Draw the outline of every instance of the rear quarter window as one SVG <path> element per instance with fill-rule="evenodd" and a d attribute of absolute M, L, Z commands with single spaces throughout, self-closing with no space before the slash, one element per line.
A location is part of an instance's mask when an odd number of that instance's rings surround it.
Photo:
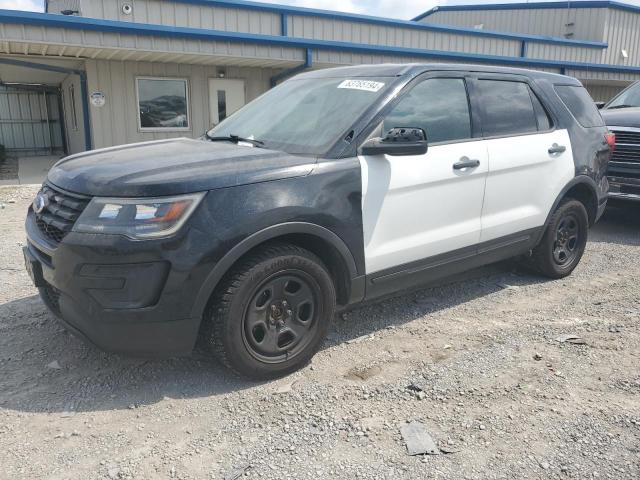
<path fill-rule="evenodd" d="M 582 87 L 578 86 L 556 85 L 555 89 L 558 95 L 569 110 L 579 123 L 585 128 L 598 127 L 604 126 L 604 122 L 593 100 L 587 91 Z"/>

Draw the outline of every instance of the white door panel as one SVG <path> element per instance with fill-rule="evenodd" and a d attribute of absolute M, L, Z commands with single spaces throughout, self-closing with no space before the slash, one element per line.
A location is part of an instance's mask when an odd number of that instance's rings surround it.
<path fill-rule="evenodd" d="M 366 268 L 368 274 L 477 244 L 480 238 L 482 205 L 488 166 L 487 150 L 484 141 L 471 141 L 444 145 L 430 146 L 426 155 L 412 156 L 395 156 L 381 155 L 360 157 L 363 185 L 363 198 L 362 202 Z M 481 161 L 475 169 L 454 170 L 453 165 L 463 157 Z"/>
<path fill-rule="evenodd" d="M 489 174 L 487 180 L 482 219 L 482 242 L 490 240 L 529 229 L 543 226 L 553 204 L 562 189 L 575 175 L 575 169 L 569 136 L 567 130 L 557 130 L 552 132 L 486 140 L 489 159 Z M 566 147 L 566 152 L 551 154 L 547 150 L 555 144 Z"/>
<path fill-rule="evenodd" d="M 227 117 L 234 113 L 245 105 L 245 84 L 244 80 L 238 79 L 224 79 L 217 78 L 209 80 L 209 96 L 210 120 L 213 126 L 215 126 Z"/>

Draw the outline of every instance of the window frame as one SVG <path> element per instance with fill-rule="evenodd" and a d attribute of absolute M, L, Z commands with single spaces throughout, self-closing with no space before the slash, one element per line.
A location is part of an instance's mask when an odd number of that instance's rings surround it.
<path fill-rule="evenodd" d="M 148 132 L 183 132 L 192 131 L 192 126 L 190 114 L 190 91 L 189 78 L 183 77 L 172 77 L 150 76 L 136 76 L 134 80 L 135 84 L 136 102 L 136 111 L 138 131 L 143 133 Z M 142 127 L 141 123 L 140 110 L 139 80 L 154 80 L 181 81 L 185 82 L 185 101 L 186 105 L 187 127 Z"/>
<path fill-rule="evenodd" d="M 550 133 L 556 130 L 558 123 L 556 118 L 547 104 L 546 101 L 537 86 L 527 77 L 516 75 L 484 74 L 483 75 L 475 74 L 471 81 L 473 93 L 471 98 L 474 98 L 478 114 L 479 124 L 479 128 L 481 132 L 481 138 L 486 140 L 534 135 Z M 518 83 L 524 83 L 528 88 L 530 99 L 538 130 L 531 132 L 524 132 L 495 135 L 485 135 L 482 125 L 484 122 L 484 104 L 478 92 L 478 82 L 487 80 L 492 81 L 500 81 Z M 537 99 L 550 121 L 550 128 L 543 130 L 539 129 L 538 117 L 533 104 L 532 95 Z"/>
<path fill-rule="evenodd" d="M 471 137 L 462 139 L 451 140 L 429 143 L 429 148 L 442 145 L 449 145 L 461 143 L 465 143 L 478 140 L 478 134 L 480 133 L 474 109 L 469 81 L 470 76 L 468 72 L 462 71 L 430 71 L 422 74 L 411 80 L 398 94 L 392 101 L 388 102 L 371 123 L 372 129 L 370 133 L 364 137 L 363 143 L 380 131 L 383 127 L 384 121 L 389 114 L 420 84 L 431 79 L 452 79 L 463 80 L 466 92 L 470 118 Z"/>

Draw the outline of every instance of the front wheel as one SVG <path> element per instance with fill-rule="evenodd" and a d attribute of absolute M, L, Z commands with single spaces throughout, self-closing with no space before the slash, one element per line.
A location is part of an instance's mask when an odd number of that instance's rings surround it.
<path fill-rule="evenodd" d="M 579 263 L 586 246 L 589 224 L 587 211 L 581 202 L 571 199 L 565 199 L 558 207 L 551 218 L 540 244 L 533 251 L 531 262 L 533 267 L 546 276 L 556 279 L 563 278 L 571 274 Z"/>
<path fill-rule="evenodd" d="M 218 359 L 227 366 L 243 376 L 258 379 L 273 378 L 287 374 L 299 368 L 309 361 L 322 344 L 334 315 L 336 299 L 335 289 L 330 275 L 320 259 L 311 252 L 291 244 L 273 244 L 250 255 L 232 270 L 215 293 L 205 320 L 204 339 Z"/>

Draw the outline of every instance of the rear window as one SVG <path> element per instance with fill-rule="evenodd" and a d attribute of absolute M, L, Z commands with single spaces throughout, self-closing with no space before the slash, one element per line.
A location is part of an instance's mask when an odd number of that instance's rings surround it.
<path fill-rule="evenodd" d="M 551 125 L 550 120 L 544 109 L 527 84 L 522 82 L 499 80 L 490 80 L 480 79 L 476 87 L 482 104 L 483 130 L 484 137 L 525 134 L 549 129 Z"/>
<path fill-rule="evenodd" d="M 604 126 L 604 122 L 593 100 L 585 88 L 578 86 L 562 86 L 558 85 L 554 88 L 561 99 L 576 119 L 582 126 L 587 128 Z"/>

